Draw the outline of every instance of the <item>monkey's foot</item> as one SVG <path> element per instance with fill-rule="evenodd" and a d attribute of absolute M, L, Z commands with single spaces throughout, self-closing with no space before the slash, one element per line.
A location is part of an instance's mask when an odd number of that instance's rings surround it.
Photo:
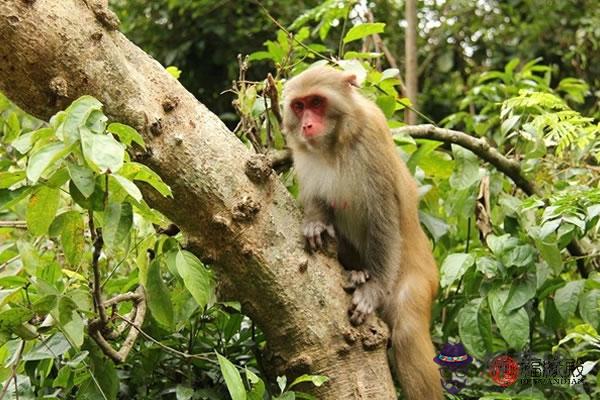
<path fill-rule="evenodd" d="M 362 270 L 350 270 L 348 273 L 348 279 L 343 287 L 346 292 L 351 293 L 357 288 L 366 283 L 370 279 L 370 275 L 368 271 Z"/>
<path fill-rule="evenodd" d="M 327 233 L 331 238 L 335 238 L 335 233 L 334 228 L 332 224 L 326 224 L 320 221 L 315 221 L 311 222 L 308 222 L 304 224 L 303 232 L 311 250 L 314 251 L 318 249 L 323 247 L 323 241 L 322 234 Z"/>
<path fill-rule="evenodd" d="M 350 320 L 353 325 L 361 325 L 367 318 L 371 314 L 377 309 L 379 301 L 379 292 L 372 283 L 370 284 L 364 284 L 357 287 L 353 294 L 352 304 L 349 310 Z"/>

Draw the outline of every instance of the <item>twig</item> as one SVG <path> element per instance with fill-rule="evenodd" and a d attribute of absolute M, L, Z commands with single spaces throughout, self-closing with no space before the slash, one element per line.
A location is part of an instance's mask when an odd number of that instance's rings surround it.
<path fill-rule="evenodd" d="M 88 222 L 93 242 L 92 267 L 93 277 L 92 288 L 92 292 L 95 308 L 103 324 L 106 325 L 108 321 L 105 309 L 102 302 L 102 298 L 100 278 L 99 263 L 103 242 L 102 232 L 100 228 L 95 229 L 93 218 L 93 211 L 89 210 L 88 215 Z"/>
<path fill-rule="evenodd" d="M 179 351 L 162 343 L 148 334 L 133 322 L 124 316 L 116 313 L 116 317 L 131 325 L 131 327 L 139 332 L 143 336 L 147 339 L 154 343 L 165 350 L 185 359 L 197 359 L 211 362 L 216 363 L 216 361 L 212 359 L 207 356 L 200 354 L 191 354 Z"/>
<path fill-rule="evenodd" d="M 103 352 L 107 356 L 117 363 L 124 362 L 136 341 L 139 332 L 135 330 L 129 332 L 118 351 L 106 340 L 106 337 L 115 338 L 125 330 L 119 328 L 118 332 L 112 331 L 107 332 L 107 324 L 99 318 L 90 322 L 88 328 L 89 335 L 93 338 Z M 135 315 L 133 322 L 128 320 L 132 327 L 140 327 L 144 322 L 146 310 L 146 304 L 144 291 L 141 285 L 136 291 L 118 295 L 105 302 L 102 306 L 105 307 L 116 306 L 119 302 L 132 301 L 135 313 L 131 313 Z M 115 311 L 114 315 L 121 317 Z"/>
<path fill-rule="evenodd" d="M 0 221 L 0 228 L 4 228 L 6 227 L 11 228 L 26 229 L 27 225 L 26 221 Z"/>

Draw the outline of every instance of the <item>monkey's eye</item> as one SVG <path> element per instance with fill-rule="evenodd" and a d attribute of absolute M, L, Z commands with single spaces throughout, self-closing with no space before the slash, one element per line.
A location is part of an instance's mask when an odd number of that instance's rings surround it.
<path fill-rule="evenodd" d="M 300 101 L 294 101 L 291 106 L 292 108 L 293 109 L 298 112 L 303 110 L 304 108 L 304 103 Z"/>
<path fill-rule="evenodd" d="M 323 104 L 323 100 L 321 97 L 317 96 L 316 96 L 311 99 L 310 104 L 311 108 L 320 108 Z"/>

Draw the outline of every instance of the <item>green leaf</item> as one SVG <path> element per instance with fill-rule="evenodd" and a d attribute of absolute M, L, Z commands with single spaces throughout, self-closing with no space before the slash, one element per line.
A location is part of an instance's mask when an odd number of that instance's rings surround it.
<path fill-rule="evenodd" d="M 72 179 L 69 183 L 69 192 L 72 198 L 76 204 L 87 210 L 98 211 L 104 210 L 104 188 L 103 188 L 99 178 L 97 178 L 95 184 L 94 190 L 89 198 L 87 198 L 83 195 L 75 184 Z"/>
<path fill-rule="evenodd" d="M 484 328 L 491 328 L 491 317 L 488 310 L 481 311 L 484 303 L 482 298 L 478 298 L 473 300 L 464 306 L 458 313 L 458 327 L 461 341 L 465 346 L 470 354 L 472 354 L 479 358 L 483 358 L 488 351 L 488 347 L 481 330 L 480 320 L 480 313 L 483 314 L 481 319 L 485 321 L 486 319 L 489 324 L 485 324 Z M 489 337 L 491 334 L 491 330 L 487 335 Z"/>
<path fill-rule="evenodd" d="M 149 184 L 164 196 L 173 196 L 170 187 L 161 179 L 159 175 L 146 166 L 135 162 L 127 162 L 120 171 L 119 174 L 131 180 L 136 180 L 145 182 Z"/>
<path fill-rule="evenodd" d="M 504 311 L 509 312 L 522 307 L 530 300 L 535 297 L 536 291 L 536 277 L 532 274 L 528 274 L 524 279 L 515 281 L 512 283 L 508 298 L 504 306 Z"/>
<path fill-rule="evenodd" d="M 10 172 L 0 172 L 0 189 L 5 189 L 10 187 L 16 183 L 20 182 L 25 179 L 26 175 L 25 171 L 14 171 Z"/>
<path fill-rule="evenodd" d="M 17 298 L 20 290 L 22 289 L 20 288 L 12 288 L 14 289 L 9 289 L 1 290 L 0 288 L 0 310 L 5 305 Z"/>
<path fill-rule="evenodd" d="M 175 66 L 169 66 L 165 68 L 168 73 L 176 79 L 180 79 L 179 78 L 181 75 L 182 71 L 180 70 Z"/>
<path fill-rule="evenodd" d="M 451 145 L 455 160 L 455 168 L 450 180 L 450 185 L 456 189 L 467 189 L 478 183 L 480 178 L 479 173 L 479 160 L 475 154 L 457 145 Z"/>
<path fill-rule="evenodd" d="M 138 187 L 130 180 L 122 176 L 118 175 L 111 175 L 110 178 L 116 181 L 120 187 L 121 187 L 135 200 L 139 202 L 143 199 L 142 194 Z"/>
<path fill-rule="evenodd" d="M 527 313 L 523 308 L 510 312 L 504 312 L 504 305 L 508 297 L 508 290 L 500 290 L 496 289 L 488 292 L 488 302 L 493 317 L 496 322 L 502 336 L 512 349 L 521 350 L 528 343 L 530 327 L 529 318 Z"/>
<path fill-rule="evenodd" d="M 81 128 L 80 131 L 84 157 L 91 167 L 100 173 L 110 172 L 113 173 L 119 171 L 123 164 L 123 160 L 125 155 L 125 149 L 124 145 L 115 140 L 113 136 L 109 134 L 103 135 L 92 133 L 88 128 Z"/>
<path fill-rule="evenodd" d="M 32 194 L 27 207 L 26 218 L 28 229 L 31 234 L 35 236 L 40 236 L 46 234 L 48 229 L 54 218 L 58 209 L 60 200 L 60 190 L 46 186 L 42 186 Z"/>
<path fill-rule="evenodd" d="M 88 372 L 79 378 L 83 381 L 77 391 L 77 400 L 116 400 L 119 389 L 119 378 L 116 367 L 112 361 L 102 354 L 98 347 L 87 339 L 83 348 L 90 352 L 85 371 Z M 83 380 L 85 377 L 90 378 Z"/>
<path fill-rule="evenodd" d="M 101 111 L 102 105 L 99 101 L 91 96 L 84 95 L 73 102 L 65 111 L 64 121 L 57 131 L 63 136 L 64 143 L 71 144 L 80 139 L 80 127 L 84 126 L 92 111 Z"/>
<path fill-rule="evenodd" d="M 578 304 L 579 298 L 585 284 L 585 280 L 578 280 L 569 282 L 564 286 L 555 291 L 554 302 L 558 311 L 562 318 L 566 321 L 573 316 Z"/>
<path fill-rule="evenodd" d="M 106 209 L 104 215 L 103 238 L 105 243 L 109 248 L 126 247 L 122 245 L 129 243 L 130 232 L 133 224 L 133 213 L 131 204 L 127 203 L 110 203 Z"/>
<path fill-rule="evenodd" d="M 447 287 L 462 277 L 469 267 L 471 267 L 474 263 L 474 258 L 472 255 L 465 253 L 455 253 L 447 256 L 441 267 L 441 287 Z"/>
<path fill-rule="evenodd" d="M 194 255 L 188 251 L 182 250 L 177 253 L 176 260 L 177 270 L 180 276 L 182 277 L 184 284 L 199 305 L 203 307 L 208 304 L 212 296 L 212 280 L 208 271 Z"/>
<path fill-rule="evenodd" d="M 108 132 L 112 133 L 118 137 L 120 142 L 124 144 L 128 147 L 130 147 L 132 142 L 135 142 L 143 148 L 145 148 L 145 144 L 143 139 L 141 135 L 133 128 L 127 125 L 119 123 L 112 123 L 108 125 L 107 130 Z"/>
<path fill-rule="evenodd" d="M 216 353 L 222 374 L 226 384 L 228 390 L 232 400 L 246 400 L 247 397 L 244 385 L 238 370 L 237 369 L 234 364 L 229 361 L 229 360 L 218 353 Z"/>
<path fill-rule="evenodd" d="M 13 206 L 18 203 L 26 197 L 33 191 L 33 187 L 23 186 L 19 188 L 14 190 L 0 189 L 0 210 L 7 209 Z"/>
<path fill-rule="evenodd" d="M 66 156 L 70 152 L 71 148 L 61 143 L 51 143 L 44 146 L 30 156 L 26 170 L 27 177 L 34 185 L 43 173 L 52 165 L 56 165 L 57 161 Z"/>
<path fill-rule="evenodd" d="M 592 326 L 598 331 L 600 328 L 600 289 L 593 289 L 582 294 L 579 301 L 579 312 L 584 320 Z"/>
<path fill-rule="evenodd" d="M 168 289 L 161 276 L 160 263 L 156 258 L 150 263 L 147 274 L 146 290 L 148 297 L 148 306 L 155 320 L 160 324 L 167 328 L 173 326 L 173 318 L 174 312 Z"/>
<path fill-rule="evenodd" d="M 364 24 L 357 25 L 351 28 L 345 36 L 343 40 L 344 43 L 348 43 L 357 40 L 359 40 L 369 35 L 375 34 L 383 32 L 385 27 L 385 23 L 362 23 Z"/>
<path fill-rule="evenodd" d="M 311 375 L 305 374 L 295 379 L 289 386 L 289 388 L 291 388 L 296 385 L 305 382 L 310 382 L 314 385 L 318 387 L 322 386 L 325 382 L 329 381 L 329 378 L 327 376 L 319 375 Z"/>
<path fill-rule="evenodd" d="M 61 296 L 58 307 L 58 321 L 61 323 L 63 331 L 70 342 L 78 348 L 82 346 L 84 339 L 84 322 L 77 310 L 77 304 L 69 297 L 65 296 Z"/>
<path fill-rule="evenodd" d="M 38 344 L 21 358 L 25 361 L 31 361 L 55 358 L 67 352 L 71 347 L 69 343 L 63 334 L 59 332 L 55 334 L 45 341 Z"/>
<path fill-rule="evenodd" d="M 93 171 L 87 167 L 69 163 L 68 168 L 69 174 L 72 181 L 84 198 L 90 197 L 94 191 L 95 187 L 95 177 Z"/>
<path fill-rule="evenodd" d="M 46 139 L 51 138 L 54 134 L 54 129 L 50 128 L 42 128 L 37 130 L 25 133 L 12 142 L 11 146 L 15 148 L 19 153 L 24 154 L 28 152 L 31 149 L 35 142 L 41 139 Z"/>
<path fill-rule="evenodd" d="M 69 211 L 58 216 L 59 220 L 57 224 L 60 228 L 61 243 L 65 256 L 65 257 L 71 266 L 76 267 L 80 264 L 83 258 L 86 243 L 84 233 L 85 229 L 82 215 L 76 211 Z M 52 227 L 51 231 L 56 234 L 56 229 Z"/>

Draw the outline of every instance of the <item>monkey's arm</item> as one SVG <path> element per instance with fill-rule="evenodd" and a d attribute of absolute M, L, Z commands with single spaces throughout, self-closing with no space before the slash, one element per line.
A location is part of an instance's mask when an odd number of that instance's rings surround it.
<path fill-rule="evenodd" d="M 331 210 L 322 199 L 314 198 L 303 198 L 302 202 L 304 206 L 304 210 L 303 233 L 312 251 L 323 247 L 323 241 L 322 234 L 327 233 L 331 238 L 335 237 L 334 227 L 333 227 Z"/>

